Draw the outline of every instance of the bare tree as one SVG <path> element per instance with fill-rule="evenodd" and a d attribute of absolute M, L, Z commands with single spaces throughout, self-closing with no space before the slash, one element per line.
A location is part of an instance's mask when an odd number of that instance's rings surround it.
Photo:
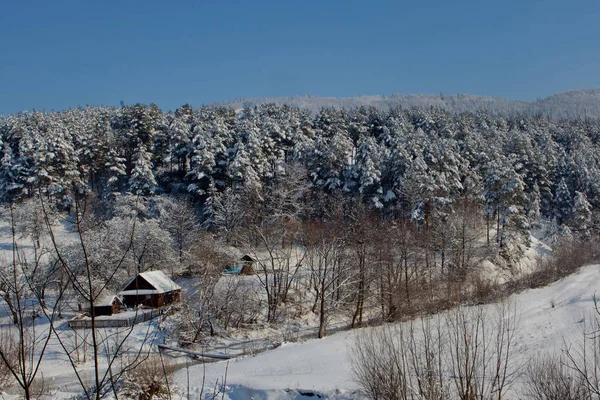
<path fill-rule="evenodd" d="M 87 207 L 85 194 L 75 190 L 77 194 L 74 205 L 74 212 L 72 224 L 80 257 L 74 259 L 67 257 L 64 247 L 59 241 L 49 218 L 45 218 L 46 226 L 52 245 L 52 251 L 61 269 L 68 278 L 67 282 L 88 307 L 90 315 L 90 340 L 89 346 L 93 368 L 93 382 L 90 386 L 82 377 L 77 367 L 76 353 L 69 348 L 70 336 L 69 331 L 58 330 L 55 324 L 50 323 L 50 329 L 64 352 L 87 399 L 100 399 L 109 392 L 115 392 L 117 382 L 129 371 L 133 369 L 149 355 L 149 348 L 145 345 L 152 341 L 153 331 L 150 324 L 142 340 L 134 350 L 128 346 L 134 327 L 126 328 L 109 335 L 97 326 L 97 317 L 95 313 L 95 305 L 100 296 L 104 296 L 104 291 L 112 282 L 115 276 L 122 268 L 126 259 L 133 251 L 136 224 L 135 218 L 128 234 L 129 244 L 122 253 L 121 257 L 115 260 L 104 260 L 93 257 L 90 251 L 90 238 L 83 224 L 88 218 L 86 214 L 91 211 Z M 105 274 L 103 279 L 99 279 L 95 272 L 104 268 Z M 124 353 L 130 353 L 129 361 L 123 362 Z M 41 204 L 45 211 L 45 205 L 40 196 Z"/>
<path fill-rule="evenodd" d="M 357 332 L 349 355 L 354 377 L 369 398 L 380 400 L 416 400 L 420 399 L 443 400 L 450 398 L 449 385 L 444 376 L 443 358 L 445 347 L 444 336 L 440 328 L 440 319 L 425 318 L 405 325 L 399 324 L 366 329 Z"/>
<path fill-rule="evenodd" d="M 485 399 L 495 398 L 501 400 L 514 380 L 516 369 L 515 363 L 511 363 L 517 318 L 515 308 L 506 303 L 502 303 L 493 310 L 494 315 L 489 315 L 485 308 L 481 307 L 471 308 L 457 308 L 449 314 L 446 320 L 448 331 L 448 356 L 457 396 L 460 400 Z"/>
<path fill-rule="evenodd" d="M 350 358 L 355 378 L 370 399 L 434 399 L 445 400 L 449 399 L 476 400 L 503 399 L 514 380 L 516 369 L 512 349 L 516 327 L 516 316 L 511 306 L 501 305 L 491 314 L 481 307 L 472 310 L 456 309 L 445 316 L 435 316 L 401 324 L 368 329 L 357 332 L 350 353 Z"/>
<path fill-rule="evenodd" d="M 238 328 L 243 324 L 251 324 L 256 322 L 264 309 L 264 303 L 260 297 L 260 289 L 252 283 L 234 276 L 228 276 L 222 278 L 217 285 L 215 292 L 215 297 L 211 307 L 213 315 L 223 329 Z"/>
<path fill-rule="evenodd" d="M 377 328 L 371 328 L 356 335 L 351 352 L 351 363 L 354 377 L 365 393 L 371 400 L 402 400 L 410 398 L 411 384 L 410 371 L 404 351 L 405 339 L 402 332 L 387 326 Z"/>
<path fill-rule="evenodd" d="M 190 200 L 185 199 L 172 199 L 167 204 L 164 217 L 162 218 L 161 225 L 165 230 L 169 232 L 176 245 L 178 259 L 180 264 L 183 264 L 185 258 L 191 248 L 192 243 L 197 235 L 199 228 L 199 223 L 194 209 Z"/>
<path fill-rule="evenodd" d="M 176 371 L 176 367 L 168 360 L 165 360 L 160 354 L 150 356 L 141 362 L 131 361 L 136 366 L 125 374 L 124 381 L 119 389 L 118 394 L 127 398 L 137 398 L 140 400 L 164 399 L 171 398 L 171 393 L 173 386 L 173 376 Z"/>
<path fill-rule="evenodd" d="M 249 190 L 245 191 L 237 191 L 233 189 L 227 189 L 225 192 L 214 194 L 212 201 L 212 214 L 206 222 L 206 224 L 214 227 L 224 236 L 226 243 L 230 243 L 236 232 L 243 222 L 245 213 L 242 197 L 250 192 Z"/>
<path fill-rule="evenodd" d="M 29 399 L 35 396 L 36 380 L 39 376 L 39 370 L 52 334 L 46 324 L 52 325 L 58 315 L 56 305 L 61 299 L 64 292 L 59 288 L 54 306 L 48 309 L 40 296 L 38 284 L 36 276 L 43 273 L 45 262 L 45 253 L 41 244 L 41 234 L 30 237 L 32 241 L 31 251 L 26 253 L 17 241 L 17 232 L 14 206 L 11 202 L 9 206 L 9 220 L 11 228 L 12 246 L 12 259 L 1 266 L 0 281 L 0 293 L 11 311 L 13 326 L 2 326 L 0 345 L 0 361 L 22 391 L 24 398 Z"/>
<path fill-rule="evenodd" d="M 474 266 L 474 260 L 477 254 L 477 241 L 481 238 L 484 228 L 482 221 L 481 209 L 472 199 L 462 197 L 456 200 L 454 206 L 455 211 L 450 217 L 451 223 L 454 227 L 455 234 L 452 246 L 452 264 L 454 271 L 450 271 L 462 278 L 469 273 Z"/>
<path fill-rule="evenodd" d="M 35 197 L 24 202 L 17 207 L 13 205 L 13 214 L 15 231 L 19 236 L 20 239 L 29 238 L 34 246 L 41 249 L 41 241 L 43 237 L 47 235 L 45 220 L 45 212 L 52 222 L 54 222 L 56 213 L 53 207 L 47 206 L 45 211 L 43 208 L 37 198 Z"/>
<path fill-rule="evenodd" d="M 583 382 L 588 392 L 595 398 L 600 396 L 600 300 L 594 295 L 593 299 L 594 303 L 594 313 L 591 317 L 591 322 L 586 318 L 581 334 L 581 340 L 574 345 L 565 343 L 564 350 L 564 354 L 567 366 L 571 369 L 574 374 L 576 379 Z"/>
<path fill-rule="evenodd" d="M 372 216 L 367 213 L 362 213 L 351 224 L 347 238 L 347 252 L 348 262 L 353 270 L 353 305 L 351 325 L 353 327 L 362 326 L 365 308 L 370 300 L 374 297 L 371 291 L 371 286 L 376 279 L 381 260 L 378 256 L 377 251 L 377 225 Z"/>
<path fill-rule="evenodd" d="M 318 338 L 324 338 L 330 313 L 346 304 L 350 295 L 346 293 L 340 294 L 353 278 L 347 259 L 343 257 L 345 246 L 344 237 L 337 224 L 326 224 L 314 222 L 308 225 L 306 234 L 307 252 L 306 260 L 310 275 L 310 287 L 314 292 L 314 302 L 311 310 L 319 313 L 319 323 Z"/>
<path fill-rule="evenodd" d="M 289 224 L 285 226 L 268 225 L 261 227 L 255 226 L 252 231 L 258 239 L 260 244 L 256 246 L 251 238 L 245 246 L 246 251 L 256 260 L 257 267 L 256 274 L 267 297 L 267 322 L 275 322 L 279 318 L 280 306 L 288 301 L 288 295 L 293 284 L 297 277 L 306 255 L 306 247 L 298 245 L 293 245 L 293 240 L 289 241 L 288 246 L 281 246 L 281 237 L 287 235 L 290 239 L 299 235 L 298 226 Z"/>
<path fill-rule="evenodd" d="M 183 298 L 181 309 L 183 326 L 179 327 L 181 333 L 191 332 L 191 339 L 194 343 L 205 336 L 208 329 L 211 336 L 214 332 L 212 322 L 214 315 L 213 302 L 215 295 L 215 287 L 220 278 L 224 266 L 230 264 L 230 257 L 220 250 L 219 244 L 209 234 L 201 235 L 197 233 L 191 246 L 189 254 L 189 258 L 186 262 L 187 266 L 186 274 L 195 281 L 193 293 Z"/>

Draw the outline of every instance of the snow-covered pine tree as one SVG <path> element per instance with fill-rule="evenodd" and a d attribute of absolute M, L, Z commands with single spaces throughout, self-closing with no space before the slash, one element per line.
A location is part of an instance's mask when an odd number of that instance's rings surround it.
<path fill-rule="evenodd" d="M 528 221 L 530 226 L 535 227 L 540 227 L 541 209 L 541 196 L 539 187 L 536 181 L 533 186 L 533 190 L 529 193 L 526 205 L 526 210 Z"/>
<path fill-rule="evenodd" d="M 576 192 L 572 214 L 572 223 L 571 221 L 572 230 L 583 238 L 588 239 L 591 237 L 592 217 L 591 206 L 587 199 L 587 196 L 582 192 Z"/>
<path fill-rule="evenodd" d="M 557 223 L 560 225 L 567 223 L 570 219 L 572 215 L 573 207 L 573 203 L 570 190 L 567 185 L 565 178 L 561 178 L 557 186 L 554 198 L 554 214 L 557 220 Z"/>
<path fill-rule="evenodd" d="M 146 196 L 154 193 L 157 187 L 157 185 L 152 168 L 151 155 L 147 150 L 145 145 L 141 141 L 138 145 L 133 157 L 134 165 L 129 182 L 129 190 L 134 194 Z"/>
<path fill-rule="evenodd" d="M 499 159 L 491 161 L 488 165 L 487 172 L 483 182 L 484 190 L 483 194 L 485 199 L 486 208 L 485 210 L 488 222 L 488 236 L 489 234 L 491 218 L 495 218 L 496 232 L 496 242 L 502 247 L 508 237 L 508 233 L 513 232 L 525 236 L 528 226 L 526 218 L 524 214 L 524 207 L 527 199 L 524 190 L 524 184 L 520 175 L 515 172 L 511 160 L 501 156 Z"/>
<path fill-rule="evenodd" d="M 22 198 L 24 186 L 21 180 L 22 176 L 21 175 L 20 166 L 17 160 L 15 160 L 10 145 L 7 143 L 3 143 L 2 148 L 2 158 L 0 162 L 0 199 L 5 201 L 12 202 Z"/>

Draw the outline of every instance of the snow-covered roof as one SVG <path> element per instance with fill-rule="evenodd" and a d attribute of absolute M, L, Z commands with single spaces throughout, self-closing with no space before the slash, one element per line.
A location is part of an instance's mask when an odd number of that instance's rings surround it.
<path fill-rule="evenodd" d="M 142 289 L 134 290 L 136 289 L 132 290 L 128 290 L 122 291 L 121 290 L 120 295 L 124 296 L 133 295 L 147 295 L 158 294 L 165 293 L 157 290 L 147 289 Z"/>
<path fill-rule="evenodd" d="M 159 294 L 181 289 L 181 287 L 174 282 L 163 272 L 159 270 L 154 271 L 147 271 L 139 274 L 138 276 L 142 278 L 150 284 L 156 290 L 152 293 L 144 293 L 147 294 Z M 134 278 L 124 287 L 128 287 L 136 278 Z M 141 295 L 141 290 L 133 290 Z"/>
<path fill-rule="evenodd" d="M 103 294 L 94 301 L 94 306 L 99 307 L 107 306 L 111 306 L 113 302 L 118 296 L 113 294 Z"/>

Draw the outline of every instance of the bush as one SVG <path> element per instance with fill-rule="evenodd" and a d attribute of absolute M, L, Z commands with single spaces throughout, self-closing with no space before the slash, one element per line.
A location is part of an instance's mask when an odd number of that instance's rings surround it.
<path fill-rule="evenodd" d="M 146 400 L 171 398 L 172 377 L 176 370 L 175 366 L 168 362 L 158 355 L 151 355 L 146 359 L 136 364 L 134 368 L 128 371 L 119 389 L 119 398 Z"/>
<path fill-rule="evenodd" d="M 535 288 L 542 287 L 565 277 L 575 272 L 580 268 L 586 265 L 600 260 L 600 246 L 595 242 L 567 240 L 563 240 L 555 245 L 551 256 L 538 261 L 536 268 L 532 273 L 524 277 L 514 289 L 525 288 Z"/>
<path fill-rule="evenodd" d="M 407 323 L 362 330 L 356 336 L 350 351 L 350 359 L 355 379 L 367 397 L 374 400 L 400 400 L 415 399 L 440 400 L 455 399 L 476 400 L 504 398 L 515 376 L 516 371 L 510 360 L 513 354 L 512 346 L 516 329 L 516 316 L 514 308 L 501 304 L 493 312 L 488 308 L 478 307 L 458 308 L 449 312 L 444 316 L 437 316 Z"/>
<path fill-rule="evenodd" d="M 525 376 L 524 390 L 527 397 L 533 400 L 579 400 L 589 398 L 589 394 L 584 380 L 565 365 L 565 361 L 560 357 L 549 357 L 551 356 L 537 360 L 532 360 L 529 364 Z"/>

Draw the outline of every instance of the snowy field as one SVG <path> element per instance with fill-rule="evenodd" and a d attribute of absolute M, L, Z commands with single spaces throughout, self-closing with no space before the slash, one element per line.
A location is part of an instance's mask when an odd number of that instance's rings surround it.
<path fill-rule="evenodd" d="M 357 392 L 357 385 L 352 380 L 348 348 L 358 330 L 335 334 L 322 340 L 315 339 L 300 343 L 283 344 L 280 348 L 251 357 L 230 361 L 190 367 L 189 371 L 181 370 L 176 376 L 176 382 L 180 388 L 186 388 L 189 380 L 190 393 L 198 393 L 204 374 L 207 387 L 213 387 L 216 381 L 222 382 L 226 370 L 227 397 L 231 400 L 246 399 L 284 399 L 305 398 L 299 393 L 313 391 L 334 399 L 351 399 L 360 398 Z M 526 359 L 548 353 L 560 352 L 564 345 L 580 341 L 584 320 L 593 314 L 593 296 L 600 287 L 600 265 L 583 267 L 580 271 L 545 288 L 529 290 L 513 296 L 508 300 L 516 305 L 519 319 L 514 345 L 515 353 Z M 515 387 L 522 381 L 518 378 Z"/>

